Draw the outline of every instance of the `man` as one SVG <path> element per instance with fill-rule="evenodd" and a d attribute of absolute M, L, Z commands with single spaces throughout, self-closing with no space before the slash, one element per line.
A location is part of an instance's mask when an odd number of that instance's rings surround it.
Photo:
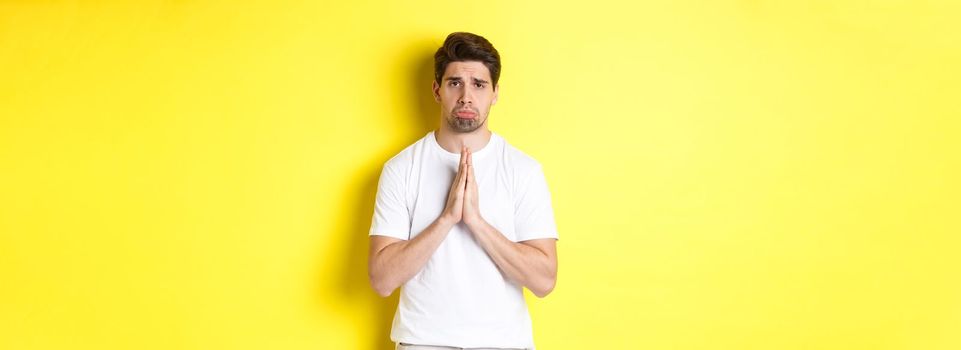
<path fill-rule="evenodd" d="M 468 33 L 451 33 L 435 54 L 434 98 L 441 104 L 440 126 L 386 162 L 380 176 L 370 234 L 369 275 L 372 286 L 380 296 L 389 296 L 396 287 L 402 287 L 398 309 L 394 316 L 391 337 L 399 349 L 533 349 L 532 324 L 522 292 L 524 286 L 541 298 L 549 294 L 555 286 L 557 268 L 556 248 L 557 232 L 547 184 L 539 163 L 509 144 L 499 135 L 488 130 L 488 112 L 498 99 L 500 64 L 499 54 L 484 37 Z"/>

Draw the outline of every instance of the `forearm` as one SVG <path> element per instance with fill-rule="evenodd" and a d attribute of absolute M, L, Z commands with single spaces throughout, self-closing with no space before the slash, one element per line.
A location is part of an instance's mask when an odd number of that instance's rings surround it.
<path fill-rule="evenodd" d="M 440 217 L 412 239 L 389 244 L 378 252 L 372 252 L 373 256 L 370 260 L 369 270 L 372 286 L 382 296 L 389 296 L 398 287 L 414 276 L 423 268 L 454 225 L 450 220 Z"/>
<path fill-rule="evenodd" d="M 484 249 L 507 278 L 529 289 L 537 296 L 542 297 L 550 293 L 556 282 L 557 265 L 555 260 L 551 259 L 548 255 L 534 247 L 525 244 L 513 242 L 508 239 L 494 227 L 482 219 L 468 225 L 479 245 Z"/>

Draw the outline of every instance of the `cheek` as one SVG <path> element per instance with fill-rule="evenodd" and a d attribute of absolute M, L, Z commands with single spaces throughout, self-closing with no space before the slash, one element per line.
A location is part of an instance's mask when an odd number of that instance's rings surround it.
<path fill-rule="evenodd" d="M 496 97 L 494 96 L 489 95 L 487 96 L 486 97 L 487 105 L 493 105 L 496 101 Z"/>
<path fill-rule="evenodd" d="M 440 93 L 438 97 L 439 101 L 443 107 L 448 107 L 454 104 L 454 103 L 449 96 L 449 95 L 442 93 Z"/>

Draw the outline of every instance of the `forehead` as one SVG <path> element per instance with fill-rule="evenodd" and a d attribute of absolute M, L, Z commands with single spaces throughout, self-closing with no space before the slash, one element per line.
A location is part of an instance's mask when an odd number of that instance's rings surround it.
<path fill-rule="evenodd" d="M 444 73 L 443 78 L 446 78 L 452 76 L 458 76 L 465 79 L 476 78 L 490 81 L 490 71 L 481 61 L 455 61 L 448 64 Z"/>

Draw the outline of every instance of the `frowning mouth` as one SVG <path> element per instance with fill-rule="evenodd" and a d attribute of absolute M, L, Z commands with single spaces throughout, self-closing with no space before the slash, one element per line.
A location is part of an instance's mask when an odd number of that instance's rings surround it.
<path fill-rule="evenodd" d="M 470 119 L 475 118 L 477 114 L 475 112 L 467 110 L 463 110 L 455 112 L 455 115 L 459 118 Z"/>

